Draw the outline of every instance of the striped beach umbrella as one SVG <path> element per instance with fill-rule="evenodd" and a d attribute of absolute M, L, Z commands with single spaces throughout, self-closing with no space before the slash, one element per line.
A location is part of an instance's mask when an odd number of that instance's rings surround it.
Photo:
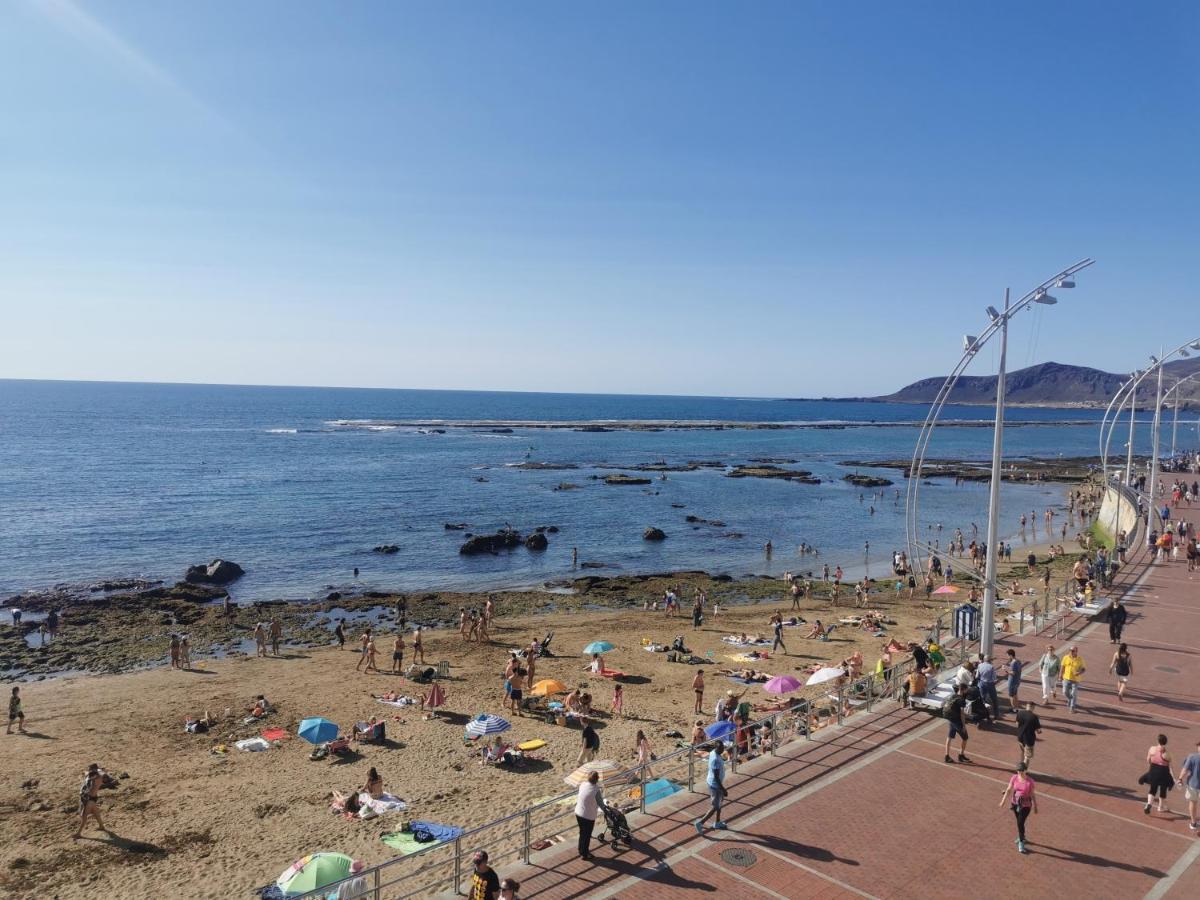
<path fill-rule="evenodd" d="M 468 723 L 465 730 L 467 734 L 483 737 L 501 733 L 511 728 L 511 722 L 499 716 L 488 714 L 481 714 Z"/>
<path fill-rule="evenodd" d="M 563 779 L 565 783 L 572 786 L 577 786 L 588 780 L 592 772 L 598 773 L 601 782 L 621 781 L 623 777 L 628 779 L 630 772 L 612 760 L 596 760 L 583 764 Z"/>

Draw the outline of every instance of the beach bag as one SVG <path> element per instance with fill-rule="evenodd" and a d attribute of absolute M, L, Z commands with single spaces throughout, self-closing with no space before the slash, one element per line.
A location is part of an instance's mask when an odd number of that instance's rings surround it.
<path fill-rule="evenodd" d="M 414 841 L 418 843 L 433 843 L 436 839 L 429 831 L 422 829 L 416 829 L 412 834 Z"/>

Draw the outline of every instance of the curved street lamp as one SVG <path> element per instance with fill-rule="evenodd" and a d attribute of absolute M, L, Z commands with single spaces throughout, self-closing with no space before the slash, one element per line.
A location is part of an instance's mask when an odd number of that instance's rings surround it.
<path fill-rule="evenodd" d="M 993 629 L 996 594 L 996 546 L 998 539 L 999 487 L 1002 474 L 1002 462 L 1006 361 L 1008 323 L 1015 314 L 1036 304 L 1051 305 L 1058 301 L 1048 293 L 1052 289 L 1075 288 L 1075 274 L 1096 262 L 1088 257 L 1051 277 L 1012 303 L 1007 288 L 1003 313 L 990 306 L 985 309 L 990 320 L 979 336 L 965 335 L 963 355 L 939 390 L 920 430 L 909 471 L 906 502 L 906 537 L 911 562 L 923 569 L 922 553 L 931 552 L 931 547 L 918 539 L 920 487 L 925 460 L 932 434 L 943 409 L 959 379 L 982 348 L 999 332 L 1001 343 L 994 432 L 985 565 L 981 654 L 990 655 L 993 644 Z"/>

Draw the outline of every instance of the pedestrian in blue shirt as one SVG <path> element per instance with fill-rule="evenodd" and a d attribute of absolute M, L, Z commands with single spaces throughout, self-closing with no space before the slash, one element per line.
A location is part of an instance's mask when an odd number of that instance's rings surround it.
<path fill-rule="evenodd" d="M 716 740 L 712 745 L 708 758 L 706 780 L 710 795 L 710 809 L 702 818 L 695 821 L 694 826 L 699 834 L 703 834 L 705 824 L 710 817 L 715 817 L 713 828 L 723 830 L 728 828 L 721 818 L 721 807 L 727 793 L 724 783 L 724 743 Z"/>

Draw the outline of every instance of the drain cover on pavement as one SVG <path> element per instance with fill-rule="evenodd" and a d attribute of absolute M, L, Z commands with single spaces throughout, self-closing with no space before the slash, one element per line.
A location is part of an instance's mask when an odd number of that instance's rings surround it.
<path fill-rule="evenodd" d="M 757 861 L 757 857 L 751 850 L 740 848 L 732 848 L 722 851 L 720 854 L 723 860 L 730 865 L 738 867 L 750 867 Z"/>
<path fill-rule="evenodd" d="M 1167 673 L 1174 674 L 1178 674 L 1181 670 L 1170 666 L 1160 665 L 1152 667 L 1156 670 Z"/>

